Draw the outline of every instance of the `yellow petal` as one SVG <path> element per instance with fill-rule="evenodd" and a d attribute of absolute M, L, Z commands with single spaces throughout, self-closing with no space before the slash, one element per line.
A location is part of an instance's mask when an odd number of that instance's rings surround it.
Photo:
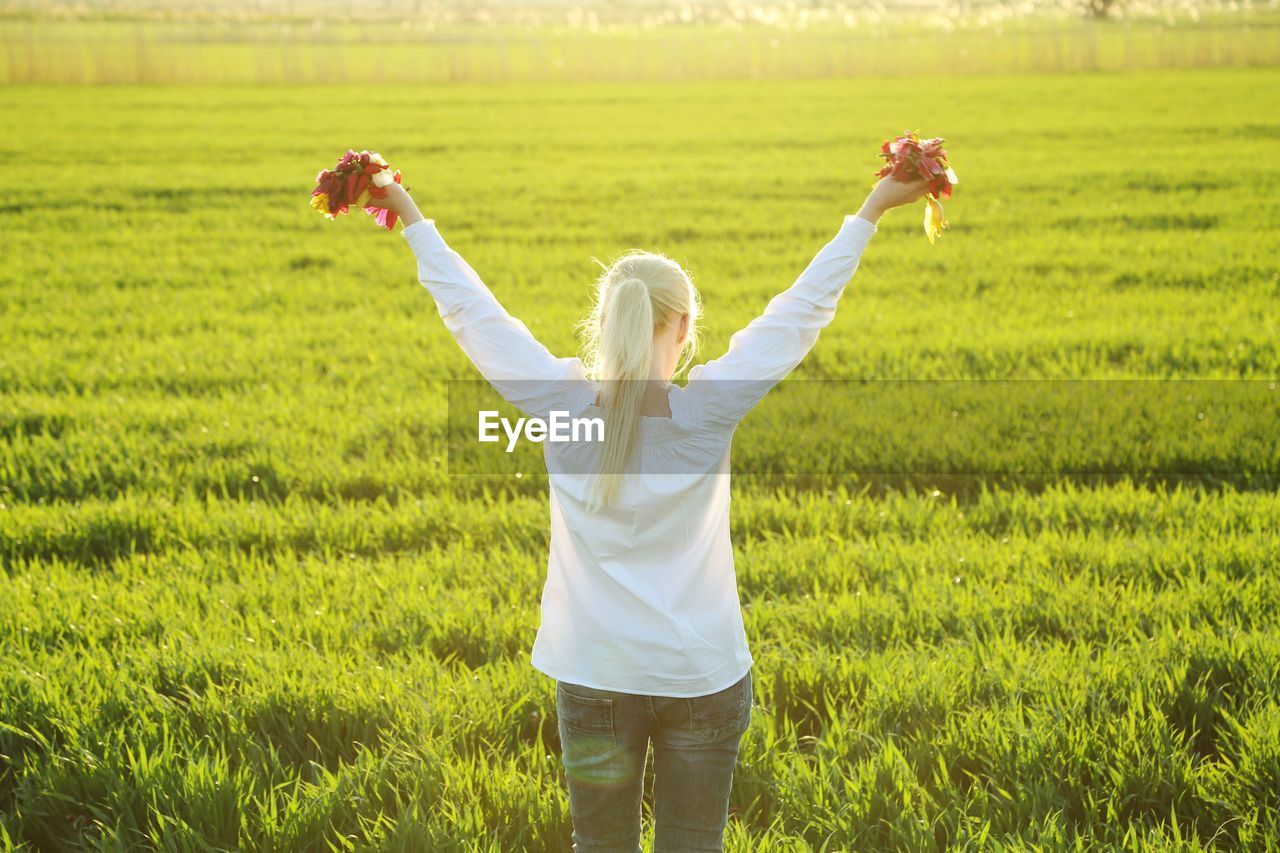
<path fill-rule="evenodd" d="M 365 207 L 371 197 L 370 191 L 366 188 L 355 201 L 354 206 L 360 208 Z"/>
<path fill-rule="evenodd" d="M 923 227 L 931 245 L 948 225 L 943 214 L 943 208 L 940 201 L 930 196 L 925 196 L 926 206 Z"/>

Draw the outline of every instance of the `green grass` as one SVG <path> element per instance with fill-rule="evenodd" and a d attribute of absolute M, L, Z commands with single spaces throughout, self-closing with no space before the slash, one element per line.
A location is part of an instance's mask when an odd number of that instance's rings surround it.
<path fill-rule="evenodd" d="M 707 304 L 706 358 L 789 283 L 869 187 L 879 141 L 907 126 L 945 135 L 962 183 L 948 211 L 954 227 L 929 247 L 914 210 L 890 213 L 799 379 L 1276 379 L 1280 369 L 1280 175 L 1274 168 L 1278 73 L 1262 69 L 1057 76 L 980 75 L 948 82 L 938 99 L 911 80 L 365 88 L 5 88 L 1 151 L 33 167 L 0 207 L 5 236 L 0 363 L 0 849 L 565 849 L 570 826 L 549 679 L 529 667 L 547 540 L 544 481 L 447 475 L 444 397 L 449 379 L 475 376 L 441 325 L 403 241 L 365 219 L 326 223 L 306 206 L 312 177 L 345 146 L 377 148 L 406 173 L 420 204 L 511 310 L 557 353 L 570 354 L 599 259 L 635 246 L 665 250 L 691 267 Z M 972 489 L 867 491 L 852 480 L 827 488 L 741 476 L 732 505 L 738 576 L 757 677 L 757 706 L 735 779 L 729 849 L 1275 849 L 1280 832 L 1280 599 L 1275 540 L 1280 508 L 1273 483 L 1241 472 L 1276 473 L 1274 446 L 1203 440 L 1167 451 L 1178 471 L 1218 471 L 1219 483 L 982 480 Z M 743 474 L 765 467 L 787 438 L 765 410 L 743 424 Z M 943 447 L 919 457 L 941 466 L 991 458 Z"/>

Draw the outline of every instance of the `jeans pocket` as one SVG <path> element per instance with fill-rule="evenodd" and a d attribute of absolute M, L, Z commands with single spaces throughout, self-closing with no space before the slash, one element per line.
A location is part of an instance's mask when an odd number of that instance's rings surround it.
<path fill-rule="evenodd" d="M 615 744 L 613 698 L 591 688 L 559 682 L 557 686 L 557 713 L 569 736 L 579 732 L 590 735 L 592 740 L 611 745 Z"/>
<path fill-rule="evenodd" d="M 749 670 L 736 684 L 715 693 L 689 699 L 691 727 L 709 740 L 718 740 L 743 733 L 749 728 L 753 695 L 751 674 Z"/>

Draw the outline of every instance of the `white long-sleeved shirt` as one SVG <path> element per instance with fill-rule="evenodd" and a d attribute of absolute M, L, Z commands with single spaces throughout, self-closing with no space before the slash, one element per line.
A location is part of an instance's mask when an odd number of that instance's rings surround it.
<path fill-rule="evenodd" d="M 792 286 L 772 299 L 763 313 L 732 337 L 726 354 L 690 370 L 687 386 L 669 385 L 670 418 L 641 416 L 634 474 L 627 474 L 613 504 L 598 512 L 588 510 L 587 491 L 595 444 L 544 442 L 549 479 L 551 532 L 548 572 L 541 599 L 541 622 L 532 647 L 531 665 L 555 679 L 605 690 L 676 697 L 695 697 L 725 689 L 740 680 L 752 666 L 737 589 L 729 522 L 729 452 L 733 430 L 750 409 L 803 359 L 834 316 L 837 303 L 877 226 L 865 219 L 848 215 L 834 238 L 822 248 Z M 510 316 L 470 266 L 442 238 L 432 220 L 422 220 L 401 231 L 416 255 L 420 282 L 430 291 L 445 325 L 477 368 L 503 398 L 532 417 L 547 418 L 552 410 L 591 417 L 598 388 L 578 358 L 554 357 L 520 321 Z"/>

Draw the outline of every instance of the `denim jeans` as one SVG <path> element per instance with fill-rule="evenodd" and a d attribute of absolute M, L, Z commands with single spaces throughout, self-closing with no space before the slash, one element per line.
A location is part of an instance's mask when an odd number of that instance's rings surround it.
<path fill-rule="evenodd" d="M 654 851 L 722 851 L 732 778 L 742 737 L 749 725 L 753 700 L 751 671 L 735 684 L 718 692 L 694 698 L 662 697 L 602 690 L 557 680 L 556 703 L 563 764 L 568 780 L 574 851 L 640 852 L 642 795 L 649 743 L 652 737 L 654 756 Z"/>

